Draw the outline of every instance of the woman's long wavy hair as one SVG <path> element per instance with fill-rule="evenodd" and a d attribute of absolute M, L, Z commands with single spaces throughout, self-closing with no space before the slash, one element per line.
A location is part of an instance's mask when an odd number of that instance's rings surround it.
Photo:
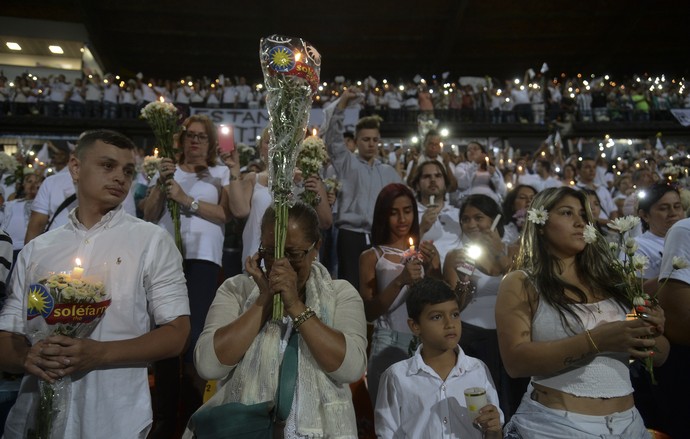
<path fill-rule="evenodd" d="M 520 241 L 520 249 L 514 267 L 528 273 L 527 282 L 531 282 L 538 294 L 539 298 L 557 310 L 565 327 L 572 329 L 566 318 L 566 314 L 574 317 L 576 321 L 583 322 L 570 305 L 587 303 L 586 294 L 578 287 L 564 280 L 558 272 L 562 269 L 560 262 L 550 251 L 545 235 L 541 232 L 545 226 L 526 221 Z M 586 245 L 583 251 L 576 255 L 575 260 L 578 275 L 582 283 L 589 286 L 592 290 L 608 298 L 614 298 L 624 311 L 631 309 L 632 305 L 626 294 L 623 277 L 610 267 L 615 263 L 607 242 L 599 238 L 596 242 Z M 537 208 L 541 207 L 550 212 L 564 197 L 571 196 L 577 199 L 585 210 L 588 223 L 593 223 L 592 214 L 585 194 L 569 187 L 563 187 L 546 189 L 538 193 L 532 201 L 529 208 Z M 565 293 L 566 288 L 576 295 L 578 299 L 571 299 Z"/>

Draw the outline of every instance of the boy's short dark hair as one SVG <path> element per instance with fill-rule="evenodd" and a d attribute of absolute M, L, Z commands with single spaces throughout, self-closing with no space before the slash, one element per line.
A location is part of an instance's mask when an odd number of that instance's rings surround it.
<path fill-rule="evenodd" d="M 94 145 L 98 141 L 115 146 L 121 149 L 135 150 L 136 146 L 129 138 L 118 132 L 104 129 L 102 130 L 95 130 L 87 131 L 81 135 L 77 143 L 74 153 L 76 157 L 81 159 L 83 157 L 83 153 Z"/>
<path fill-rule="evenodd" d="M 436 279 L 427 277 L 413 284 L 410 288 L 406 303 L 408 313 L 408 317 L 418 323 L 424 307 L 428 305 L 433 305 L 449 301 L 454 301 L 458 302 L 458 297 L 448 284 L 443 281 Z"/>

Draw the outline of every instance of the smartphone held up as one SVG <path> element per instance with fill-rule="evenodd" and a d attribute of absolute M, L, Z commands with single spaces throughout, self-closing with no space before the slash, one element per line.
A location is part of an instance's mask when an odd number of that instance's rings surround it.
<path fill-rule="evenodd" d="M 232 125 L 220 125 L 218 128 L 218 148 L 220 153 L 230 153 L 234 151 L 235 147 L 234 130 Z"/>

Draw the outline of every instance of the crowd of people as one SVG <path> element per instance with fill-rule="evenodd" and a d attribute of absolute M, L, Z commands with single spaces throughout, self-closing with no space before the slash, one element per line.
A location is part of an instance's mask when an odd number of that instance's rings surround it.
<path fill-rule="evenodd" d="M 606 75 L 585 77 L 581 74 L 571 77 L 564 73 L 553 78 L 530 70 L 521 78 L 506 80 L 491 78 L 460 77 L 456 82 L 435 75 L 427 80 L 418 75 L 414 78 L 378 81 L 370 77 L 360 80 L 339 78 L 321 83 L 314 100 L 314 107 L 322 107 L 335 100 L 349 87 L 357 86 L 362 90 L 356 104 L 368 114 L 379 114 L 390 122 L 415 122 L 419 114 L 430 114 L 442 121 L 470 123 L 526 123 L 543 124 L 554 120 L 589 122 L 627 122 L 671 119 L 671 108 L 690 108 L 690 94 L 682 82 L 670 78 L 645 75 L 617 80 Z M 228 77 L 221 75 L 216 79 L 187 77 L 177 80 L 153 78 L 145 79 L 141 72 L 131 79 L 108 73 L 103 76 L 93 74 L 68 82 L 64 75 L 40 77 L 27 73 L 10 80 L 0 74 L 0 115 L 42 115 L 52 117 L 124 119 L 138 118 L 140 109 L 148 103 L 160 99 L 173 103 L 187 116 L 191 107 L 255 109 L 265 108 L 265 91 L 261 81 L 250 82 L 243 76 Z"/>
<path fill-rule="evenodd" d="M 688 175 L 690 156 L 684 145 L 640 149 L 614 161 L 567 153 L 560 144 L 545 144 L 532 154 L 496 153 L 480 142 L 468 141 L 455 155 L 443 152 L 441 134 L 428 128 L 419 151 L 382 155 L 379 115 L 362 116 L 353 133 L 344 132 L 344 109 L 362 102 L 363 91 L 342 87 L 329 109 L 321 139 L 328 158 L 314 175 L 295 174 L 296 194 L 312 192 L 311 203 L 297 201 L 287 212 L 284 257 L 275 257 L 277 211 L 272 205 L 267 168 L 269 129 L 257 141 L 256 161 L 243 162 L 238 150 L 218 150 L 217 128 L 207 116 L 188 116 L 177 139 L 179 157 L 160 160 L 152 173 L 143 167 L 144 153 L 122 134 L 100 130 L 83 133 L 74 151 L 52 150 L 52 160 L 57 173 L 45 179 L 29 169 L 5 189 L 3 268 L 15 264 L 0 317 L 1 370 L 25 375 L 21 382 L 2 380 L 9 411 L 4 437 L 22 437 L 35 396 L 37 378 L 51 382 L 70 374 L 73 385 L 65 437 L 142 437 L 169 438 L 186 425 L 184 437 L 210 437 L 211 432 L 234 428 L 229 410 L 276 402 L 272 428 L 289 437 L 365 437 L 372 432 L 364 420 L 372 413 L 377 437 L 477 437 L 538 438 L 600 437 L 647 438 L 649 427 L 683 438 L 684 420 L 675 409 L 687 405 L 688 324 L 690 239 Z M 106 262 L 121 275 L 109 281 L 113 301 L 97 331 L 85 340 L 56 335 L 32 345 L 26 342 L 26 287 L 31 266 L 56 264 L 86 254 L 91 264 Z M 639 276 L 648 288 L 649 300 L 638 303 L 629 296 L 608 242 L 617 242 L 620 218 L 639 217 L 623 246 L 649 259 Z M 243 218 L 241 273 L 225 279 L 222 257 L 226 223 Z M 175 247 L 170 206 L 179 206 L 183 255 Z M 349 385 L 365 378 L 370 399 L 355 406 Z M 152 407 L 145 378 L 148 363 L 154 363 L 155 383 Z M 471 387 L 487 398 L 476 408 L 463 395 Z M 202 404 L 207 379 L 217 381 L 216 392 Z M 112 413 L 107 428 L 84 419 L 103 419 L 96 411 Z M 658 384 L 653 386 L 644 365 L 651 356 Z M 281 297 L 284 312 L 274 319 L 275 297 Z M 512 114 L 534 123 L 526 106 Z M 598 230 L 603 239 L 589 241 L 588 226 Z"/>

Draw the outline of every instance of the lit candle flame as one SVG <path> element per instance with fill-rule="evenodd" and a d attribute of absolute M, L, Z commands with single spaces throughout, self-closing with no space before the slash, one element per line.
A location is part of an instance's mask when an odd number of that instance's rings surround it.
<path fill-rule="evenodd" d="M 78 258 L 76 258 L 75 261 L 76 266 L 73 268 L 72 273 L 72 278 L 77 279 L 81 279 L 82 275 L 83 277 L 84 270 L 81 266 L 81 260 Z"/>
<path fill-rule="evenodd" d="M 154 157 L 157 158 L 158 158 L 159 152 L 158 148 L 155 148 L 154 151 Z"/>
<path fill-rule="evenodd" d="M 313 128 L 312 133 L 313 136 L 316 137 L 318 133 L 317 129 L 315 128 Z"/>
<path fill-rule="evenodd" d="M 161 103 L 164 103 L 165 101 L 164 97 L 162 96 L 161 95 L 159 99 Z"/>
<path fill-rule="evenodd" d="M 413 251 L 415 250 L 414 242 L 412 237 L 409 238 L 410 250 Z"/>

